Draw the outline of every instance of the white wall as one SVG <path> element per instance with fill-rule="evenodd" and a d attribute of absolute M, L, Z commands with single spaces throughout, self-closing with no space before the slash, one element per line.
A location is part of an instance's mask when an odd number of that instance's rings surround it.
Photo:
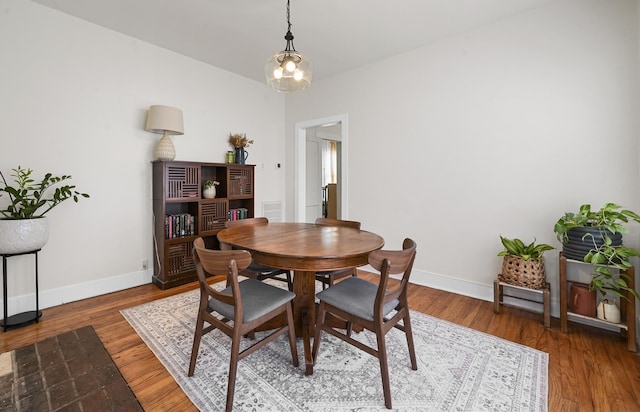
<path fill-rule="evenodd" d="M 78 189 L 90 193 L 91 199 L 64 203 L 50 213 L 50 240 L 40 254 L 40 286 L 41 308 L 100 294 L 150 281 L 151 271 L 142 271 L 142 260 L 147 259 L 152 267 L 151 163 L 153 147 L 161 136 L 144 131 L 145 112 L 152 103 L 176 106 L 184 111 L 185 135 L 173 137 L 178 160 L 224 162 L 224 153 L 230 149 L 226 139 L 230 131 L 244 133 L 256 142 L 249 149 L 249 163 L 256 163 L 256 210 L 260 211 L 261 201 L 284 200 L 284 170 L 274 166 L 284 161 L 284 97 L 271 91 L 264 85 L 66 15 L 35 3 L 18 0 L 4 0 L 0 17 L 0 112 L 2 116 L 0 123 L 0 170 L 7 176 L 18 165 L 34 169 L 39 177 L 46 173 L 71 174 Z M 32 304 L 16 298 L 33 294 L 33 258 L 16 257 L 9 260 L 9 314 L 32 308 Z"/>
<path fill-rule="evenodd" d="M 499 235 L 559 245 L 552 230 L 555 222 L 565 211 L 576 211 L 582 203 L 592 203 L 596 208 L 611 200 L 639 212 L 640 204 L 638 157 L 638 17 L 636 0 L 569 0 L 551 4 L 332 78 L 315 82 L 307 92 L 287 98 L 287 162 L 293 162 L 293 124 L 340 113 L 349 114 L 349 218 L 361 221 L 364 228 L 384 236 L 387 248 L 399 248 L 404 237 L 416 239 L 419 251 L 414 268 L 414 281 L 491 301 L 491 284 L 501 267 Z M 557 250 L 546 254 L 546 266 L 557 314 Z M 624 242 L 636 247 L 640 244 L 637 226 Z M 287 204 L 292 206 L 294 193 L 287 191 Z M 286 184 L 291 187 L 294 177 L 289 171 Z M 286 210 L 290 219 L 294 210 Z"/>
<path fill-rule="evenodd" d="M 490 283 L 501 268 L 499 234 L 558 245 L 551 228 L 560 215 L 587 201 L 597 206 L 610 200 L 640 211 L 638 156 L 639 68 L 637 0 L 574 0 L 560 1 L 330 79 L 317 80 L 305 94 L 285 96 L 273 93 L 266 86 L 32 3 L 18 0 L 5 0 L 0 18 L 0 112 L 0 169 L 5 173 L 17 165 L 34 168 L 38 173 L 72 174 L 79 189 L 91 193 L 91 199 L 62 205 L 50 214 L 51 239 L 40 254 L 41 303 L 45 307 L 149 281 L 151 273 L 140 270 L 143 258 L 152 261 L 150 160 L 158 136 L 142 130 L 147 107 L 153 103 L 179 106 L 185 113 L 185 135 L 173 137 L 179 160 L 222 161 L 228 132 L 244 132 L 257 143 L 250 148 L 250 163 L 257 164 L 256 211 L 263 201 L 285 200 L 286 219 L 293 219 L 293 124 L 346 113 L 349 117 L 349 217 L 363 222 L 363 227 L 383 235 L 389 248 L 399 247 L 405 235 L 414 238 L 420 245 L 413 280 L 460 293 L 491 300 Z M 11 258 L 9 296 L 26 296 L 32 292 L 32 262 L 27 258 Z M 557 285 L 557 253 L 547 253 L 547 273 L 552 285 Z M 625 242 L 638 247 L 640 230 L 635 226 Z"/>

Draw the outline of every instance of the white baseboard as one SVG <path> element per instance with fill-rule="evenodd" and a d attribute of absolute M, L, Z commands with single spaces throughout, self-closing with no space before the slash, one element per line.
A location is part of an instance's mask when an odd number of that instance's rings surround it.
<path fill-rule="evenodd" d="M 39 295 L 39 309 L 44 309 L 75 301 L 97 296 L 151 283 L 152 275 L 152 269 L 129 273 L 108 278 L 41 291 Z M 493 284 L 484 284 L 414 269 L 412 273 L 411 282 L 420 285 L 486 301 L 493 302 Z M 10 297 L 8 301 L 9 307 L 8 312 L 10 316 L 14 314 L 35 310 L 35 292 L 25 295 Z M 513 299 L 507 300 L 510 305 L 517 306 L 530 310 L 538 310 L 540 306 L 533 303 Z M 559 318 L 559 302 L 552 297 L 551 302 L 551 316 Z M 372 267 L 364 265 L 360 270 L 376 273 Z M 577 318 L 576 322 L 597 326 L 587 320 L 583 321 Z M 617 331 L 617 328 L 604 325 L 605 329 Z"/>
<path fill-rule="evenodd" d="M 97 296 L 118 291 L 145 284 L 151 283 L 152 273 L 152 269 L 142 271 L 134 272 L 103 279 L 46 290 L 39 290 L 39 309 L 44 309 L 75 301 Z M 32 293 L 8 298 L 8 316 L 18 313 L 35 310 L 35 291 Z"/>
<path fill-rule="evenodd" d="M 483 284 L 418 270 L 412 270 L 411 283 L 417 284 L 462 295 L 487 301 L 493 302 L 493 283 L 489 284 Z M 541 304 L 514 299 L 505 296 L 503 301 L 510 305 L 542 313 Z M 615 326 L 604 325 L 600 323 L 590 321 L 589 319 L 572 318 L 571 321 L 615 332 L 619 332 L 619 328 Z M 559 301 L 552 297 L 550 302 L 551 310 L 551 316 L 557 318 L 560 316 Z M 517 290 L 513 289 L 507 292 L 517 297 L 519 294 Z"/>
<path fill-rule="evenodd" d="M 486 301 L 493 302 L 493 283 L 489 284 L 485 284 L 456 278 L 452 277 L 414 269 L 411 276 L 411 283 L 470 297 Z M 505 301 L 514 306 L 518 306 L 525 309 L 541 311 L 540 305 L 530 302 L 522 301 L 505 297 Z M 559 317 L 559 302 L 551 298 L 551 315 L 554 317 Z M 371 272 L 377 272 L 368 265 L 359 269 Z M 518 296 L 517 290 L 509 293 Z"/>

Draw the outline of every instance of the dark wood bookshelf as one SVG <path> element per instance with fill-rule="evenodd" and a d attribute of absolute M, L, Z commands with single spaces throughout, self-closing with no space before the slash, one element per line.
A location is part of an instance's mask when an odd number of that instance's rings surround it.
<path fill-rule="evenodd" d="M 254 217 L 254 177 L 255 165 L 249 165 L 179 161 L 152 161 L 153 173 L 154 262 L 153 283 L 161 289 L 166 289 L 194 281 L 196 277 L 192 251 L 194 239 L 201 236 L 208 248 L 219 248 L 216 234 L 225 227 L 225 223 L 230 217 L 230 211 L 241 209 L 243 217 Z M 184 215 L 193 221 L 192 226 L 186 225 L 187 220 L 181 220 L 184 231 L 169 237 L 167 231 L 167 217 Z M 212 199 L 203 198 L 203 183 L 208 180 L 215 180 L 221 183 L 216 186 L 216 197 Z"/>

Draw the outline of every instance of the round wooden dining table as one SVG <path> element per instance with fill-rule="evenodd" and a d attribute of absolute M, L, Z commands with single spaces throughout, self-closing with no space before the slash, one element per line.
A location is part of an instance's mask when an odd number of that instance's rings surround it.
<path fill-rule="evenodd" d="M 290 222 L 270 222 L 265 225 L 243 225 L 225 229 L 219 232 L 217 236 L 219 241 L 237 248 L 249 250 L 255 263 L 294 271 L 293 288 L 296 295 L 294 302 L 294 319 L 296 335 L 303 338 L 306 369 L 308 375 L 313 373 L 310 337 L 314 336 L 315 322 L 315 272 L 320 271 L 334 270 L 367 265 L 369 252 L 384 247 L 384 239 L 373 233 L 353 228 Z"/>

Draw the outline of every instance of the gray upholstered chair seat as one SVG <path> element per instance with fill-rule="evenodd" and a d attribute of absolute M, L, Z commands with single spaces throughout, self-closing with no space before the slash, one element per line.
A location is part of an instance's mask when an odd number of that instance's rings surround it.
<path fill-rule="evenodd" d="M 374 316 L 373 310 L 378 287 L 376 284 L 360 278 L 355 277 L 351 277 L 340 282 L 340 287 L 330 287 L 317 294 L 318 299 L 325 301 L 326 303 L 364 319 L 373 320 Z M 399 299 L 395 299 L 383 306 L 383 316 L 385 316 L 393 310 L 399 303 Z"/>
<path fill-rule="evenodd" d="M 271 312 L 294 298 L 295 294 L 286 290 L 263 283 L 254 279 L 246 279 L 238 284 L 239 285 L 243 307 L 244 323 L 250 322 L 266 314 Z M 223 303 L 211 297 L 208 303 L 210 309 L 219 313 L 228 319 L 234 320 L 234 306 Z M 220 292 L 226 294 L 231 294 L 231 288 L 229 287 Z"/>

